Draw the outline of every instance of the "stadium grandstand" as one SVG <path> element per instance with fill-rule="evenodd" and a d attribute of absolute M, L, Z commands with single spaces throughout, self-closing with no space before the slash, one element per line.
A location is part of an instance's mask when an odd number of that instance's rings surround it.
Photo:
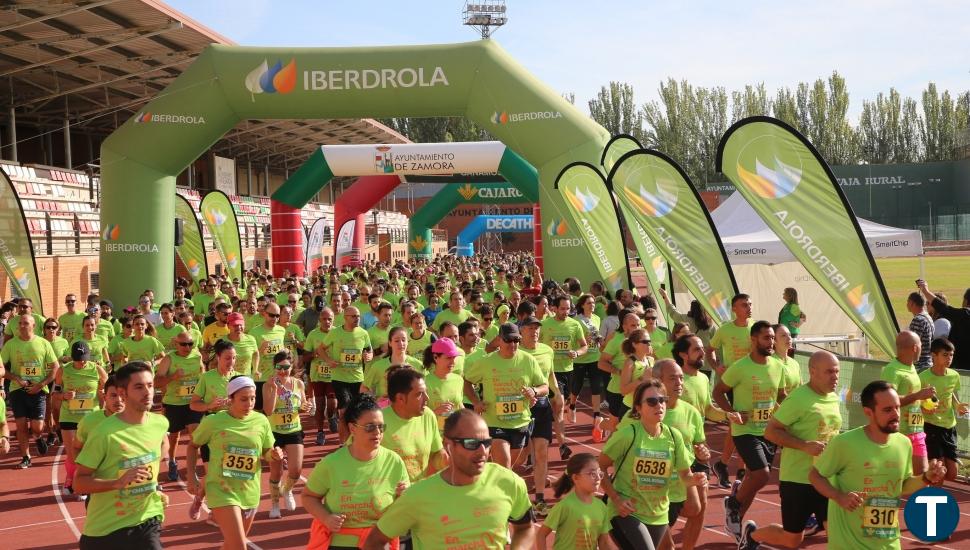
<path fill-rule="evenodd" d="M 210 44 L 234 44 L 229 39 L 160 2 L 149 0 L 99 0 L 74 2 L 46 1 L 6 2 L 0 9 L 0 99 L 5 107 L 0 134 L 0 167 L 13 181 L 24 208 L 43 284 L 42 291 L 51 316 L 62 312 L 59 297 L 69 291 L 96 292 L 99 286 L 99 152 L 102 141 L 116 128 L 135 115 L 189 65 Z M 407 138 L 371 118 L 335 120 L 247 120 L 226 134 L 177 178 L 178 191 L 196 208 L 206 190 L 219 189 L 231 197 L 238 217 L 245 265 L 269 265 L 270 194 L 321 144 L 405 143 Z M 360 257 L 386 260 L 406 254 L 407 217 L 395 211 L 376 210 L 367 214 L 367 244 Z M 334 200 L 352 180 L 338 178 L 301 212 L 306 227 L 322 216 L 332 221 Z M 12 298 L 11 286 L 5 274 L 0 274 L 0 302 Z M 215 159 L 235 167 L 216 184 Z M 212 266 L 218 263 L 207 229 L 203 228 Z"/>

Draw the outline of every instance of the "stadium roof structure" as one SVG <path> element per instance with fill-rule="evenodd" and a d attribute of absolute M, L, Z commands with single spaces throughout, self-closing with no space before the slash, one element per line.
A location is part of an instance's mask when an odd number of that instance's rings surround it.
<path fill-rule="evenodd" d="M 107 136 L 173 81 L 210 43 L 234 45 L 234 42 L 157 0 L 17 0 L 0 4 L 0 103 L 13 111 L 17 123 L 46 128 L 63 128 L 67 119 L 72 130 Z M 372 119 L 331 119 L 323 120 L 246 120 L 213 145 L 212 151 L 223 156 L 247 158 L 280 169 L 297 167 L 322 144 L 379 143 L 405 143 L 407 138 Z"/>

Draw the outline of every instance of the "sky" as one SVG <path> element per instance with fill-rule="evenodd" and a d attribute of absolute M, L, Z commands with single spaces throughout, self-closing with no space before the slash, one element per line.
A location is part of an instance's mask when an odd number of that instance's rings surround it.
<path fill-rule="evenodd" d="M 507 0 L 509 21 L 492 38 L 542 81 L 561 93 L 575 93 L 577 106 L 588 113 L 587 101 L 613 79 L 633 84 L 637 104 L 657 100 L 659 83 L 669 78 L 685 79 L 694 86 L 723 86 L 729 91 L 763 82 L 772 96 L 777 88 L 828 77 L 834 70 L 845 76 L 851 100 L 850 117 L 856 119 L 864 101 L 895 87 L 904 96 L 918 98 L 929 81 L 954 94 L 970 89 L 970 1 L 816 0 L 809 2 L 773 1 L 650 1 L 601 0 L 597 2 L 534 0 Z M 169 5 L 244 46 L 350 46 L 436 44 L 477 40 L 476 30 L 461 25 L 462 0 L 335 1 L 323 0 L 168 0 Z"/>

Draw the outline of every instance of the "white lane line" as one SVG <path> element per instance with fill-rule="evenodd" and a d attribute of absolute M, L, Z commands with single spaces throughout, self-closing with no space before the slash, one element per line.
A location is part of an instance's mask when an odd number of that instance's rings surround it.
<path fill-rule="evenodd" d="M 59 462 L 63 452 L 63 446 L 59 446 L 58 450 L 52 465 L 51 476 L 51 485 L 57 504 L 65 522 L 77 540 L 79 540 L 81 534 L 76 525 L 61 497 L 58 479 Z"/>
<path fill-rule="evenodd" d="M 0 528 L 0 532 L 12 530 L 23 529 L 44 525 L 55 523 L 60 523 L 64 521 L 63 519 L 57 519 L 48 521 L 26 524 L 17 525 L 12 527 Z M 77 516 L 70 519 L 82 519 L 86 516 Z"/>

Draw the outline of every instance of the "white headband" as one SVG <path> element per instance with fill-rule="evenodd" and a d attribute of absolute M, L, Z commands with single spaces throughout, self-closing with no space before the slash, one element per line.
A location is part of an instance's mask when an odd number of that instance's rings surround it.
<path fill-rule="evenodd" d="M 227 385 L 227 395 L 230 396 L 239 390 L 248 387 L 255 389 L 256 387 L 255 383 L 252 378 L 245 376 L 239 376 L 229 381 Z"/>

